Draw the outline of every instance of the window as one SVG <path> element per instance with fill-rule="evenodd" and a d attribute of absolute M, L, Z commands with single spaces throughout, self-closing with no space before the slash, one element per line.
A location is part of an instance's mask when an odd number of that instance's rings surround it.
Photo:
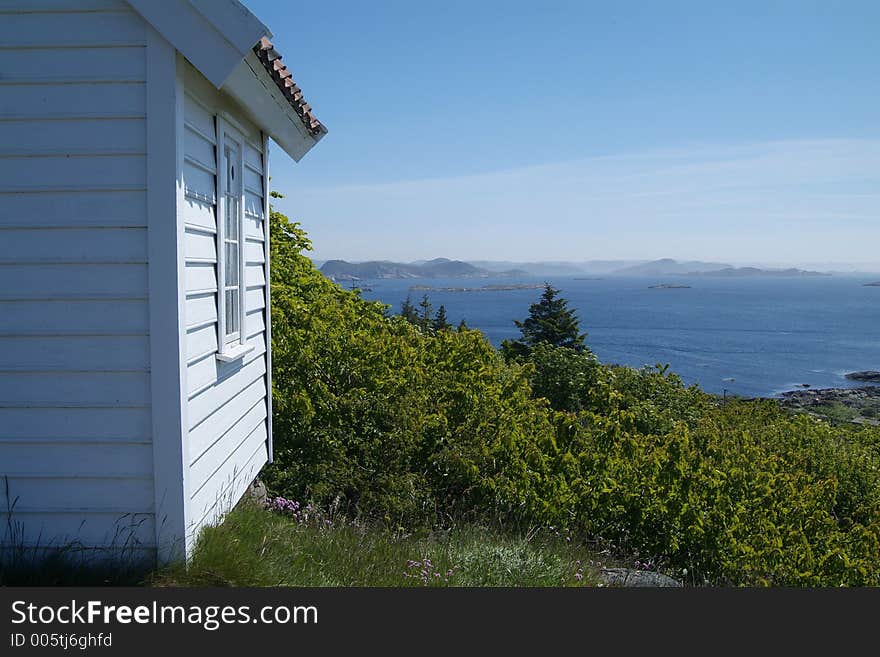
<path fill-rule="evenodd" d="M 243 138 L 234 128 L 218 117 L 218 166 L 217 176 L 218 198 L 217 236 L 218 326 L 218 359 L 225 361 L 236 360 L 252 349 L 246 348 L 244 282 L 243 187 L 242 183 L 243 155 Z"/>

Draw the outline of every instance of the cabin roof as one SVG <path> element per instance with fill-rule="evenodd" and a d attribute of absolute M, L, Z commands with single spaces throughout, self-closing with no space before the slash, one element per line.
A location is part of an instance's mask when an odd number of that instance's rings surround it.
<path fill-rule="evenodd" d="M 316 118 L 279 54 L 270 41 L 271 31 L 238 0 L 126 0 L 129 4 L 212 84 L 232 97 L 248 117 L 275 140 L 294 160 L 299 161 L 327 132 L 326 127 Z"/>
<path fill-rule="evenodd" d="M 290 71 L 282 61 L 282 57 L 267 37 L 262 37 L 253 49 L 258 58 L 290 104 L 294 109 L 311 135 L 316 136 L 327 133 L 327 129 L 315 116 L 310 105 L 305 101 L 302 91 L 293 79 Z"/>

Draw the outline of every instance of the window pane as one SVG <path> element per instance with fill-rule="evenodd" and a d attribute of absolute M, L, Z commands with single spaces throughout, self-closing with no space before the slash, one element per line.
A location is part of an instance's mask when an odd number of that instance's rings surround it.
<path fill-rule="evenodd" d="M 226 242 L 225 247 L 225 286 L 239 286 L 239 251 L 237 242 Z"/>
<path fill-rule="evenodd" d="M 229 195 L 226 198 L 226 206 L 225 211 L 226 221 L 225 225 L 226 233 L 226 238 L 235 240 L 239 239 L 239 200 L 237 196 Z"/>
<path fill-rule="evenodd" d="M 226 334 L 229 335 L 239 332 L 239 289 L 233 289 L 225 291 Z"/>

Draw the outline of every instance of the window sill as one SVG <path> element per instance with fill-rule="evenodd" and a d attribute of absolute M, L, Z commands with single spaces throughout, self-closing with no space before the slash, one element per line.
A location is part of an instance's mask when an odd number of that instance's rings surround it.
<path fill-rule="evenodd" d="M 253 351 L 255 347 L 252 345 L 244 345 L 238 344 L 233 346 L 227 346 L 223 351 L 216 354 L 216 359 L 221 362 L 233 362 L 242 359 L 247 354 Z"/>

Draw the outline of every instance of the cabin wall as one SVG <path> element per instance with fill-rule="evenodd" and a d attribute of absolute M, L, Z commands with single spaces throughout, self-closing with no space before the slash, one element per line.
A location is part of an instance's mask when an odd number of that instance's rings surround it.
<path fill-rule="evenodd" d="M 75 542 L 85 548 L 114 547 L 138 552 L 155 550 L 155 531 L 151 413 L 145 116 L 146 23 L 119 0 L 0 0 L 0 545 L 48 547 Z"/>
<path fill-rule="evenodd" d="M 184 225 L 185 295 L 187 426 L 185 444 L 188 457 L 189 525 L 193 534 L 203 526 L 217 521 L 241 496 L 268 459 L 270 441 L 266 288 L 265 159 L 263 136 L 232 101 L 219 92 L 181 56 L 177 66 L 184 88 L 184 116 L 182 142 L 182 168 L 184 188 L 178 216 Z M 220 114 L 243 132 L 246 144 L 244 153 L 245 223 L 245 328 L 247 344 L 255 348 L 238 361 L 226 363 L 218 360 L 217 275 L 217 243 L 216 116 Z"/>

